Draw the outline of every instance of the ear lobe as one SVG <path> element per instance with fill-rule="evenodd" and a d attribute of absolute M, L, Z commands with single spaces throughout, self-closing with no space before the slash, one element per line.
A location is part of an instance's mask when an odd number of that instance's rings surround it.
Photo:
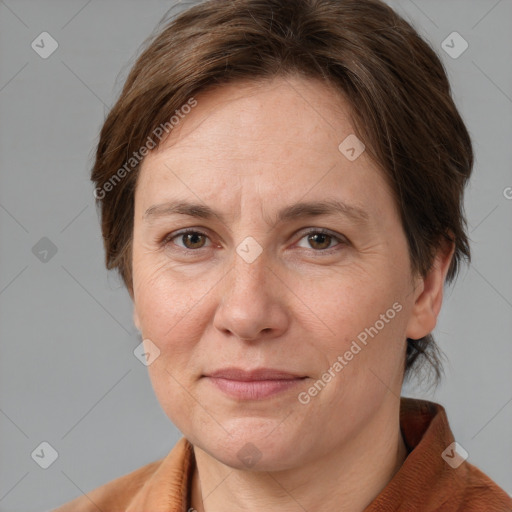
<path fill-rule="evenodd" d="M 425 277 L 420 279 L 418 287 L 422 287 L 413 307 L 406 332 L 406 337 L 415 340 L 425 337 L 432 332 L 436 325 L 438 316 L 442 305 L 444 286 L 445 281 L 455 249 L 455 243 L 445 240 L 439 248 L 431 268 Z"/>
<path fill-rule="evenodd" d="M 136 327 L 139 332 L 141 332 L 140 321 L 136 308 L 134 306 L 133 315 L 133 320 Z"/>

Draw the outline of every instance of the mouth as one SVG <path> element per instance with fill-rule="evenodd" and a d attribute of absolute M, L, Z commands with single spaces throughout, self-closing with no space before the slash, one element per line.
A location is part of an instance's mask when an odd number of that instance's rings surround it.
<path fill-rule="evenodd" d="M 280 370 L 262 368 L 248 371 L 236 368 L 228 368 L 216 371 L 203 376 L 218 389 L 228 396 L 241 400 L 259 400 L 267 398 L 291 389 L 295 387 L 308 377 Z"/>

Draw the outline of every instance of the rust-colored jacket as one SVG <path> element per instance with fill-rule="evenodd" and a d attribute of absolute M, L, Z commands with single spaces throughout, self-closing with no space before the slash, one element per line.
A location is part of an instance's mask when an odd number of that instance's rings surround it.
<path fill-rule="evenodd" d="M 453 450 L 447 449 L 454 440 L 443 406 L 430 402 L 401 397 L 400 422 L 403 437 L 410 451 L 401 468 L 364 512 L 512 512 L 512 500 L 508 494 L 478 469 L 466 461 L 455 467 L 461 461 Z M 167 456 L 112 481 L 58 508 L 54 512 L 161 512 L 188 512 L 190 505 L 189 497 L 191 480 L 195 467 L 193 447 L 185 438 L 181 438 Z"/>

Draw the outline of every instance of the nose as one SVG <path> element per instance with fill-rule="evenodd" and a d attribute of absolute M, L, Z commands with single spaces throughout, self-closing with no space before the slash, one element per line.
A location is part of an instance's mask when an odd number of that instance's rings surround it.
<path fill-rule="evenodd" d="M 268 261 L 263 253 L 254 261 L 249 263 L 235 253 L 233 266 L 225 277 L 219 291 L 221 297 L 214 318 L 214 327 L 225 335 L 248 341 L 273 338 L 281 336 L 287 329 L 289 322 L 289 310 L 286 306 L 286 288 L 275 270 L 268 265 Z"/>

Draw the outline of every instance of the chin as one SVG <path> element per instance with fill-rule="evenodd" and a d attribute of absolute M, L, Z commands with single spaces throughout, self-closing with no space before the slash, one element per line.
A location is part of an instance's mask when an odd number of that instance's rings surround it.
<path fill-rule="evenodd" d="M 232 446 L 228 446 L 223 449 L 217 446 L 211 451 L 206 452 L 211 456 L 225 465 L 234 469 L 240 470 L 262 472 L 274 472 L 287 470 L 296 466 L 299 462 L 296 451 L 286 447 L 278 452 L 265 446 L 256 445 L 248 441 L 237 450 Z M 290 452 L 294 452 L 293 457 Z"/>
<path fill-rule="evenodd" d="M 241 424 L 241 420 L 237 419 L 237 428 L 226 428 L 231 435 L 225 433 L 204 439 L 199 436 L 195 439 L 189 438 L 192 443 L 215 459 L 228 466 L 235 469 L 257 471 L 280 471 L 289 469 L 300 463 L 301 455 L 297 448 L 304 448 L 294 441 L 294 436 L 289 432 L 279 431 L 277 427 L 280 423 L 266 421 L 263 435 L 257 434 L 262 430 L 257 428 L 261 421 L 252 421 L 252 429 L 250 419 L 246 419 L 244 428 Z M 227 423 L 223 421 L 225 428 Z"/>

